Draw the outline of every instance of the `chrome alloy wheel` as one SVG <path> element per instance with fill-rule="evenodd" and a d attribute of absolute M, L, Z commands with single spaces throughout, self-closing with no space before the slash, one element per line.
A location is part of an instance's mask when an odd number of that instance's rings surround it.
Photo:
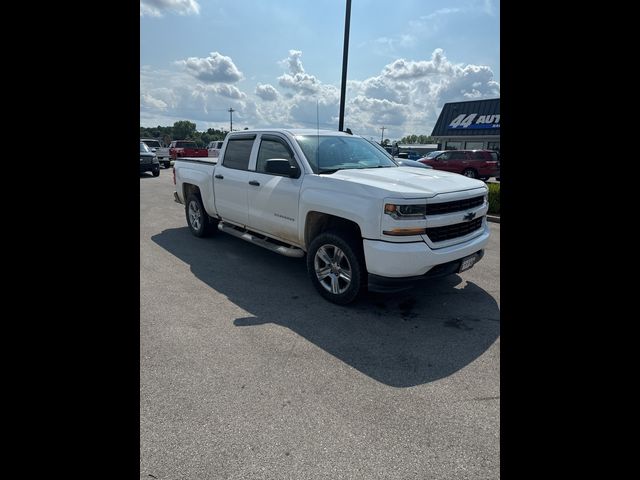
<path fill-rule="evenodd" d="M 341 249 L 334 245 L 329 244 L 325 244 L 317 250 L 314 259 L 314 267 L 317 278 L 324 289 L 333 294 L 342 294 L 348 289 L 351 283 L 352 273 L 352 269 L 347 257 Z"/>
<path fill-rule="evenodd" d="M 202 213 L 200 208 L 197 202 L 191 201 L 189 204 L 189 217 L 191 225 L 195 230 L 200 230 L 202 223 Z"/>

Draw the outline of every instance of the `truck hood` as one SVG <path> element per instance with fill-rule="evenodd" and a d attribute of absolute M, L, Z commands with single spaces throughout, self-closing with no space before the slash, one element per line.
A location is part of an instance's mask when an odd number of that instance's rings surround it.
<path fill-rule="evenodd" d="M 340 170 L 328 176 L 333 179 L 351 182 L 387 191 L 390 194 L 407 198 L 419 198 L 430 197 L 440 194 L 480 188 L 486 188 L 484 182 L 457 174 L 433 169 L 424 169 L 413 167 L 390 167 L 388 168 L 351 169 Z"/>

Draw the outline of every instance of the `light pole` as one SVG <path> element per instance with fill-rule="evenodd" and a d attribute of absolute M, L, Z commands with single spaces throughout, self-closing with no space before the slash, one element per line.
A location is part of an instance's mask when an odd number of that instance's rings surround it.
<path fill-rule="evenodd" d="M 351 0 L 346 0 L 345 30 L 344 39 L 343 55 L 342 76 L 341 93 L 339 119 L 339 131 L 343 131 L 344 127 L 344 114 L 345 104 L 346 84 L 347 72 L 348 50 L 349 36 L 350 22 Z"/>
<path fill-rule="evenodd" d="M 234 110 L 231 108 L 228 110 L 230 114 L 230 133 L 232 130 L 232 113 L 236 110 Z"/>

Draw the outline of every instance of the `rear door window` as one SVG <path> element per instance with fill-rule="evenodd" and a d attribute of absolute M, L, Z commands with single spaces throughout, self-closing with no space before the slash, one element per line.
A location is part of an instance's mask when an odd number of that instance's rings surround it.
<path fill-rule="evenodd" d="M 230 139 L 227 145 L 223 160 L 222 165 L 228 168 L 243 170 L 247 170 L 254 141 L 254 138 L 244 138 L 240 139 Z"/>

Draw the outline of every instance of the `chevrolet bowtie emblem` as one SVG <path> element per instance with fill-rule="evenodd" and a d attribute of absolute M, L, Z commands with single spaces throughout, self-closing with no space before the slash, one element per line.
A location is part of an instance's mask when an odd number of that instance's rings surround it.
<path fill-rule="evenodd" d="M 475 212 L 470 212 L 465 215 L 464 215 L 463 219 L 467 221 L 473 220 L 475 218 L 476 214 Z"/>

